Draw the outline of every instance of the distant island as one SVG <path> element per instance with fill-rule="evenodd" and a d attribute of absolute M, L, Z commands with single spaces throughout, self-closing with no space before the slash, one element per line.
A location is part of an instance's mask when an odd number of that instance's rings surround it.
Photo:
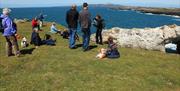
<path fill-rule="evenodd" d="M 147 7 L 133 6 L 125 6 L 121 5 L 107 4 L 99 4 L 97 5 L 93 5 L 96 6 L 107 7 L 114 10 L 131 10 L 138 11 L 142 13 L 147 13 L 158 14 L 173 15 L 179 17 L 180 17 L 180 8 L 166 8 L 152 7 Z"/>

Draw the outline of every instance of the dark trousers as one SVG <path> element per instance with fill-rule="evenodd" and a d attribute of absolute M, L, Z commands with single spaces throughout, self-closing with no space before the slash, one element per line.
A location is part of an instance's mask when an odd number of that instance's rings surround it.
<path fill-rule="evenodd" d="M 16 37 L 13 35 L 11 36 L 5 36 L 6 40 L 6 48 L 7 56 L 9 56 L 13 54 L 12 50 L 14 50 L 14 54 L 16 55 L 20 54 L 18 45 Z"/>
<path fill-rule="evenodd" d="M 91 35 L 90 30 L 89 28 L 82 28 L 83 36 L 82 34 L 83 40 L 83 48 L 84 50 L 88 49 L 90 40 L 90 33 Z"/>
<path fill-rule="evenodd" d="M 102 29 L 97 29 L 96 34 L 96 43 L 98 44 L 102 44 Z"/>

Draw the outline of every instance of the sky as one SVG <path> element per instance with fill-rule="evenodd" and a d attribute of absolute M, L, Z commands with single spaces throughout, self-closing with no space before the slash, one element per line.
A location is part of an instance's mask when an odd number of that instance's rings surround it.
<path fill-rule="evenodd" d="M 180 8 L 180 0 L 0 0 L 0 8 L 9 7 L 43 7 L 60 6 L 68 6 L 72 4 L 75 4 L 80 5 L 84 2 L 86 2 L 90 4 L 114 4 L 125 5 L 136 6 L 140 6 L 157 7 L 173 7 Z"/>

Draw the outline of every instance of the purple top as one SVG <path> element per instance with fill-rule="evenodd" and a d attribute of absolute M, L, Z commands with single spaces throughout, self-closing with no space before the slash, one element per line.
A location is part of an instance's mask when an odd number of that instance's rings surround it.
<path fill-rule="evenodd" d="M 15 34 L 17 30 L 16 29 L 13 25 L 12 19 L 8 16 L 6 15 L 2 15 L 0 16 L 2 19 L 2 24 L 4 31 L 3 36 L 10 36 Z"/>

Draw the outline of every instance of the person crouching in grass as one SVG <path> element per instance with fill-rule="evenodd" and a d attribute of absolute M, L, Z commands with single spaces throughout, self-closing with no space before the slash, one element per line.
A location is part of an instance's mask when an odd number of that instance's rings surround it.
<path fill-rule="evenodd" d="M 109 58 L 119 58 L 120 57 L 120 53 L 119 53 L 118 49 L 117 45 L 118 46 L 113 40 L 114 40 L 114 38 L 110 36 L 108 39 L 108 43 L 107 56 Z"/>
<path fill-rule="evenodd" d="M 37 48 L 42 44 L 41 37 L 40 39 L 38 28 L 34 28 L 34 29 L 31 36 L 31 42 L 30 43 L 35 45 L 35 48 Z"/>
<path fill-rule="evenodd" d="M 16 37 L 15 37 L 17 30 L 17 29 L 12 20 L 9 16 L 9 15 L 11 11 L 9 8 L 4 8 L 3 10 L 3 14 L 1 15 L 2 21 L 2 26 L 4 30 L 3 35 L 5 37 L 6 41 L 6 49 L 7 55 L 8 57 L 13 55 L 12 49 L 13 51 L 14 49 L 14 55 L 18 57 L 20 56 L 20 53 Z"/>

